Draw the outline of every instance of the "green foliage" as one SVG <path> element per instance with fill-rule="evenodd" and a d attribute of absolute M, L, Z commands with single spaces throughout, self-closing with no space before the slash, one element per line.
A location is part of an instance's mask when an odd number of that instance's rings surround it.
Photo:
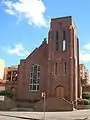
<path fill-rule="evenodd" d="M 90 99 L 90 92 L 85 92 L 82 94 L 82 98 L 85 99 Z"/>
<path fill-rule="evenodd" d="M 10 90 L 3 90 L 1 91 L 0 92 L 0 96 L 7 96 L 11 97 L 12 95 Z"/>
<path fill-rule="evenodd" d="M 83 103 L 82 99 L 79 98 L 77 101 L 78 106 L 79 105 L 83 105 Z"/>
<path fill-rule="evenodd" d="M 77 104 L 80 105 L 90 105 L 90 92 L 84 92 L 82 95 L 82 99 L 79 98 L 77 101 Z"/>
<path fill-rule="evenodd" d="M 77 101 L 77 104 L 80 105 L 90 105 L 90 103 L 88 99 L 80 99 L 80 97 Z"/>
<path fill-rule="evenodd" d="M 84 105 L 89 105 L 90 103 L 89 104 L 89 100 L 85 99 L 82 99 L 84 100 Z"/>

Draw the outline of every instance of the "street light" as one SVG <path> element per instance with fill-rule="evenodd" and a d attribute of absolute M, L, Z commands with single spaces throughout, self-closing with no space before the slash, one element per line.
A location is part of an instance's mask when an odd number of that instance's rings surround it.
<path fill-rule="evenodd" d="M 46 103 L 45 96 L 46 98 L 45 92 L 42 92 L 42 97 L 44 98 L 43 101 L 44 99 L 43 104 L 44 114 L 43 118 L 44 117 L 45 120 L 45 109 Z"/>

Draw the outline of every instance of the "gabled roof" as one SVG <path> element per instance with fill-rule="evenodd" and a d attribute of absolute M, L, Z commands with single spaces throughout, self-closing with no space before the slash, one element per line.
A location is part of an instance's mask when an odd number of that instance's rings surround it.
<path fill-rule="evenodd" d="M 34 53 L 39 49 L 45 45 L 46 43 L 47 45 L 47 42 L 45 38 L 44 40 L 40 46 L 38 48 L 36 47 L 26 59 L 27 59 Z"/>

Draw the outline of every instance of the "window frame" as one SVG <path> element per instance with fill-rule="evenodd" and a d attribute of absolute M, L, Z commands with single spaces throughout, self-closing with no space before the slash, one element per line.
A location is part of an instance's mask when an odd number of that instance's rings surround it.
<path fill-rule="evenodd" d="M 40 86 L 39 86 L 40 76 L 38 77 L 38 72 L 40 74 L 40 65 L 37 65 L 37 64 L 32 64 L 30 67 L 33 66 L 33 71 L 31 71 L 31 68 L 30 68 L 30 78 L 29 79 L 30 81 L 29 81 L 29 91 L 39 91 L 39 89 L 38 89 Z M 34 77 L 36 77 L 37 80 L 36 80 L 36 84 L 34 80 Z M 35 66 L 37 66 L 37 70 L 34 69 Z M 33 77 L 31 77 L 31 74 L 33 74 Z M 34 89 L 34 86 L 36 86 L 36 89 Z M 37 81 L 38 80 L 38 82 Z M 39 69 L 38 69 L 39 68 Z M 35 76 L 36 75 L 36 76 Z M 32 87 L 31 87 L 32 86 Z M 31 89 L 32 88 L 32 89 Z"/>

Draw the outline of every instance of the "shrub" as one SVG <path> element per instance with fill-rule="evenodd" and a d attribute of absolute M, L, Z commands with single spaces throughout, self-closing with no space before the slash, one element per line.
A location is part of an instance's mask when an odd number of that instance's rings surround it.
<path fill-rule="evenodd" d="M 83 98 L 84 104 L 85 105 L 89 105 L 90 104 L 89 101 L 90 100 L 84 99 Z"/>
<path fill-rule="evenodd" d="M 10 90 L 3 90 L 1 91 L 0 92 L 0 96 L 7 96 L 11 97 L 12 95 Z"/>
<path fill-rule="evenodd" d="M 90 99 L 90 92 L 85 92 L 82 94 L 82 98 L 85 99 Z"/>
<path fill-rule="evenodd" d="M 80 105 L 89 105 L 90 103 L 88 99 L 80 99 L 80 97 L 77 101 L 77 104 Z"/>
<path fill-rule="evenodd" d="M 77 101 L 78 106 L 79 105 L 83 105 L 84 104 L 82 99 L 78 98 Z"/>

